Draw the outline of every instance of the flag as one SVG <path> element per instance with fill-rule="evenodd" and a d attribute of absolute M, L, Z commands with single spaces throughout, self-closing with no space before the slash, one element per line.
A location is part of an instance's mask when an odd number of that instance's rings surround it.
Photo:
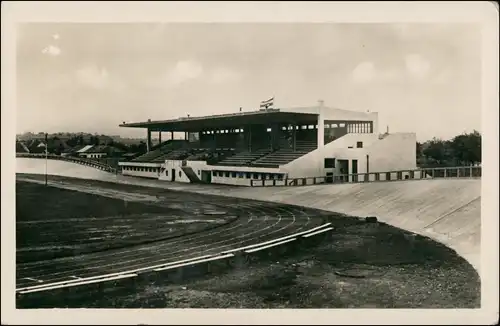
<path fill-rule="evenodd" d="M 274 97 L 271 98 L 265 101 L 261 101 L 260 103 L 260 107 L 263 108 L 267 109 L 268 107 L 273 106 L 274 98 Z"/>

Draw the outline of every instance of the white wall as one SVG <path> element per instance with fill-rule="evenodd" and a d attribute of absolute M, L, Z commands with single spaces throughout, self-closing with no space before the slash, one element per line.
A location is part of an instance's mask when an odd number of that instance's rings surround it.
<path fill-rule="evenodd" d="M 119 162 L 118 164 L 121 166 L 127 166 L 144 167 L 159 167 L 163 164 L 161 163 L 142 162 Z"/>
<path fill-rule="evenodd" d="M 216 176 L 212 175 L 212 183 L 226 184 L 230 185 L 249 186 L 251 185 L 251 180 L 254 179 L 254 185 L 258 186 L 262 185 L 262 180 L 255 180 L 252 173 L 251 178 L 246 178 L 245 174 L 241 177 L 238 173 L 236 177 Z M 271 178 L 269 175 L 264 181 L 266 185 L 273 185 L 273 180 L 275 180 L 276 185 L 284 185 L 285 176 L 280 180 L 276 177 Z"/>
<path fill-rule="evenodd" d="M 142 177 L 158 179 L 159 175 L 159 168 L 154 168 L 158 170 L 156 171 L 151 172 L 147 171 L 138 171 L 126 170 L 122 170 L 122 174 L 125 175 L 131 176 Z"/>
<path fill-rule="evenodd" d="M 381 140 L 377 134 L 348 134 L 340 138 L 297 159 L 282 167 L 282 170 L 288 173 L 289 178 L 324 176 L 333 169 L 324 169 L 324 158 L 334 158 L 337 160 L 349 160 L 349 172 L 352 172 L 352 159 L 358 159 L 358 173 L 366 173 L 366 155 L 369 155 L 370 172 L 383 172 L 416 168 L 416 135 L 413 133 L 396 133 L 388 135 Z M 363 148 L 356 148 L 356 143 L 359 141 L 363 142 Z M 339 166 L 336 162 L 336 173 L 339 174 Z"/>
<path fill-rule="evenodd" d="M 119 162 L 119 165 L 122 166 L 122 173 L 123 175 L 134 176 L 140 177 L 155 178 L 155 179 L 159 177 L 159 170 L 161 166 L 161 163 L 153 163 L 133 162 Z M 145 168 L 153 168 L 154 170 L 153 172 L 147 171 L 137 171 L 125 169 L 126 168 L 133 168 L 131 167 L 140 168 L 138 169 Z"/>
<path fill-rule="evenodd" d="M 179 182 L 190 183 L 189 179 L 182 170 L 182 160 L 166 160 L 164 164 L 162 166 L 165 170 L 160 174 L 159 179 L 161 180 L 168 181 L 172 181 L 173 177 L 172 173 L 172 169 L 175 169 L 175 182 Z"/>
<path fill-rule="evenodd" d="M 366 155 L 367 149 L 372 143 L 378 140 L 378 136 L 374 134 L 347 134 L 327 144 L 322 148 L 319 148 L 297 159 L 282 167 L 282 170 L 288 172 L 288 178 L 325 176 L 327 171 L 324 167 L 324 158 L 349 159 L 357 159 L 359 160 Z M 363 142 L 363 148 L 356 148 L 356 144 L 359 140 Z M 328 172 L 332 171 L 328 168 Z M 358 162 L 359 167 L 361 162 Z M 354 148 L 347 148 L 350 146 Z"/>
<path fill-rule="evenodd" d="M 370 164 L 370 172 L 380 172 L 410 169 L 416 169 L 416 133 L 395 133 L 393 134 L 389 134 L 382 140 L 377 142 L 370 147 L 368 151 Z"/>

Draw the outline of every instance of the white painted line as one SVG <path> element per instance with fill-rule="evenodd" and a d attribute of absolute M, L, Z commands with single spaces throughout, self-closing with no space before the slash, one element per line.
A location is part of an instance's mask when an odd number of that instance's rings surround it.
<path fill-rule="evenodd" d="M 160 268 L 154 269 L 155 272 L 171 269 L 177 268 L 180 267 L 193 265 L 201 263 L 210 261 L 219 260 L 226 258 L 232 257 L 235 255 L 233 254 L 225 254 L 227 255 L 222 255 L 196 261 L 180 264 L 168 266 Z"/>
<path fill-rule="evenodd" d="M 43 283 L 45 281 L 41 280 L 40 280 L 28 277 L 23 278 L 29 280 L 34 281 L 39 283 Z"/>
<path fill-rule="evenodd" d="M 222 253 L 229 253 L 241 251 L 248 249 L 249 249 L 262 246 L 283 240 L 289 239 L 295 237 L 312 232 L 319 229 L 323 228 L 331 224 L 332 223 L 326 223 L 326 224 L 304 231 L 286 236 L 279 238 L 256 244 L 250 245 L 244 247 L 236 248 L 231 250 L 225 251 Z"/>
<path fill-rule="evenodd" d="M 69 276 L 72 278 L 76 279 L 81 280 L 82 278 L 75 276 Z"/>
<path fill-rule="evenodd" d="M 128 278 L 135 277 L 138 275 L 136 274 L 125 274 L 127 275 L 122 275 L 114 277 L 103 279 L 101 279 L 86 281 L 75 282 L 66 284 L 62 284 L 54 286 L 47 287 L 34 289 L 23 291 L 20 292 L 20 294 L 24 294 L 29 293 L 45 291 L 57 289 L 82 285 L 86 285 L 99 282 L 106 281 L 116 280 Z"/>
<path fill-rule="evenodd" d="M 183 260 L 169 263 L 165 263 L 157 265 L 120 272 L 113 273 L 96 276 L 90 277 L 83 277 L 78 280 L 62 281 L 41 285 L 27 287 L 16 289 L 16 292 L 52 286 L 62 284 L 66 284 L 86 280 L 92 280 L 99 279 L 131 273 L 134 273 L 146 270 L 152 269 L 169 265 L 182 263 L 185 262 L 199 260 L 205 258 L 213 256 L 211 255 L 204 255 L 206 256 L 201 256 Z"/>
<path fill-rule="evenodd" d="M 246 250 L 245 253 L 251 253 L 266 249 L 276 246 L 280 245 L 296 240 L 296 238 L 292 238 L 292 239 L 285 240 L 277 243 L 275 243 L 265 246 L 252 249 Z"/>
<path fill-rule="evenodd" d="M 333 227 L 329 227 L 329 228 L 324 229 L 308 234 L 301 236 L 305 238 L 319 234 L 330 230 L 333 230 Z"/>
<path fill-rule="evenodd" d="M 193 261 L 195 263 L 199 263 L 201 258 L 202 259 L 214 256 L 212 255 L 202 256 L 169 263 L 165 263 L 157 265 L 140 268 L 119 272 L 90 277 L 85 277 L 78 279 L 67 281 L 63 281 L 40 285 L 32 286 L 16 289 L 16 292 L 38 289 L 64 284 L 76 283 L 82 281 L 98 280 L 105 281 L 107 277 L 119 276 L 130 273 L 135 273 L 147 270 L 161 270 L 184 266 L 188 264 L 179 264 L 181 263 Z M 226 258 L 225 254 L 230 254 L 230 253 L 258 247 L 283 240 L 289 239 L 298 236 L 312 232 L 330 225 L 332 223 L 326 223 L 326 224 L 301 232 L 276 239 L 271 240 L 261 243 L 238 248 L 220 253 L 223 256 L 215 256 L 214 259 L 221 259 Z M 161 268 L 169 266 L 169 268 Z"/>

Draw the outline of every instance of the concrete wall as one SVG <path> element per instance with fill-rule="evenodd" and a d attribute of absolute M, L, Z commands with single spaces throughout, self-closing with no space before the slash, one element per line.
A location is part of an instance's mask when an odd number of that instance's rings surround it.
<path fill-rule="evenodd" d="M 175 182 L 190 183 L 190 181 L 182 169 L 182 160 L 166 160 L 162 165 L 161 173 L 158 178 L 159 180 L 172 182 L 172 169 L 175 169 Z M 186 161 L 186 166 L 191 167 L 194 172 L 201 180 L 201 171 L 204 170 L 206 171 L 211 169 L 205 161 Z"/>
<path fill-rule="evenodd" d="M 182 170 L 182 160 L 166 160 L 164 164 L 162 164 L 162 167 L 159 179 L 165 181 L 172 181 L 173 177 L 172 170 L 175 169 L 175 182 L 190 183 L 190 179 L 186 176 Z"/>
<path fill-rule="evenodd" d="M 128 176 L 144 177 L 149 178 L 153 178 L 157 179 L 159 177 L 160 173 L 161 164 L 157 163 L 153 163 L 131 162 L 119 162 L 119 165 L 122 166 L 122 174 Z M 131 170 L 131 168 L 135 169 L 137 170 Z"/>
<path fill-rule="evenodd" d="M 416 169 L 416 133 L 395 133 L 386 135 L 384 139 L 373 144 L 368 150 L 370 165 L 370 172 L 379 172 L 409 169 Z"/>
<path fill-rule="evenodd" d="M 369 155 L 369 172 L 382 172 L 394 170 L 412 169 L 416 169 L 416 135 L 413 133 L 396 133 L 387 135 L 381 140 L 377 134 L 348 134 L 312 152 L 301 157 L 282 167 L 282 171 L 287 172 L 289 178 L 308 177 L 325 176 L 327 172 L 333 172 L 340 175 L 338 160 L 349 160 L 349 172 L 352 173 L 352 160 L 358 160 L 358 173 L 367 173 L 367 160 L 366 155 Z M 324 168 L 324 158 L 336 158 L 336 166 L 334 170 Z M 357 142 L 362 142 L 363 148 L 356 148 Z"/>

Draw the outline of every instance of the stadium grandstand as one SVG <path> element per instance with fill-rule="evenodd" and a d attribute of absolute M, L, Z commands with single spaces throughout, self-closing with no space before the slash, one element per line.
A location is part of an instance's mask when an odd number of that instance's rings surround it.
<path fill-rule="evenodd" d="M 172 182 L 211 183 L 249 186 L 252 180 L 272 180 L 276 185 L 285 184 L 287 179 L 324 176 L 328 178 L 337 175 L 416 169 L 416 135 L 412 133 L 378 133 L 378 114 L 374 112 L 360 112 L 326 107 L 321 100 L 316 106 L 291 108 L 272 108 L 272 103 L 266 103 L 262 109 L 248 112 L 195 117 L 188 116 L 170 120 L 123 123 L 119 127 L 146 129 L 147 138 L 147 152 L 131 160 L 119 163 L 124 175 L 159 179 Z M 158 144 L 153 144 L 151 140 L 152 133 L 158 133 Z M 180 133 L 182 140 L 174 136 Z"/>

